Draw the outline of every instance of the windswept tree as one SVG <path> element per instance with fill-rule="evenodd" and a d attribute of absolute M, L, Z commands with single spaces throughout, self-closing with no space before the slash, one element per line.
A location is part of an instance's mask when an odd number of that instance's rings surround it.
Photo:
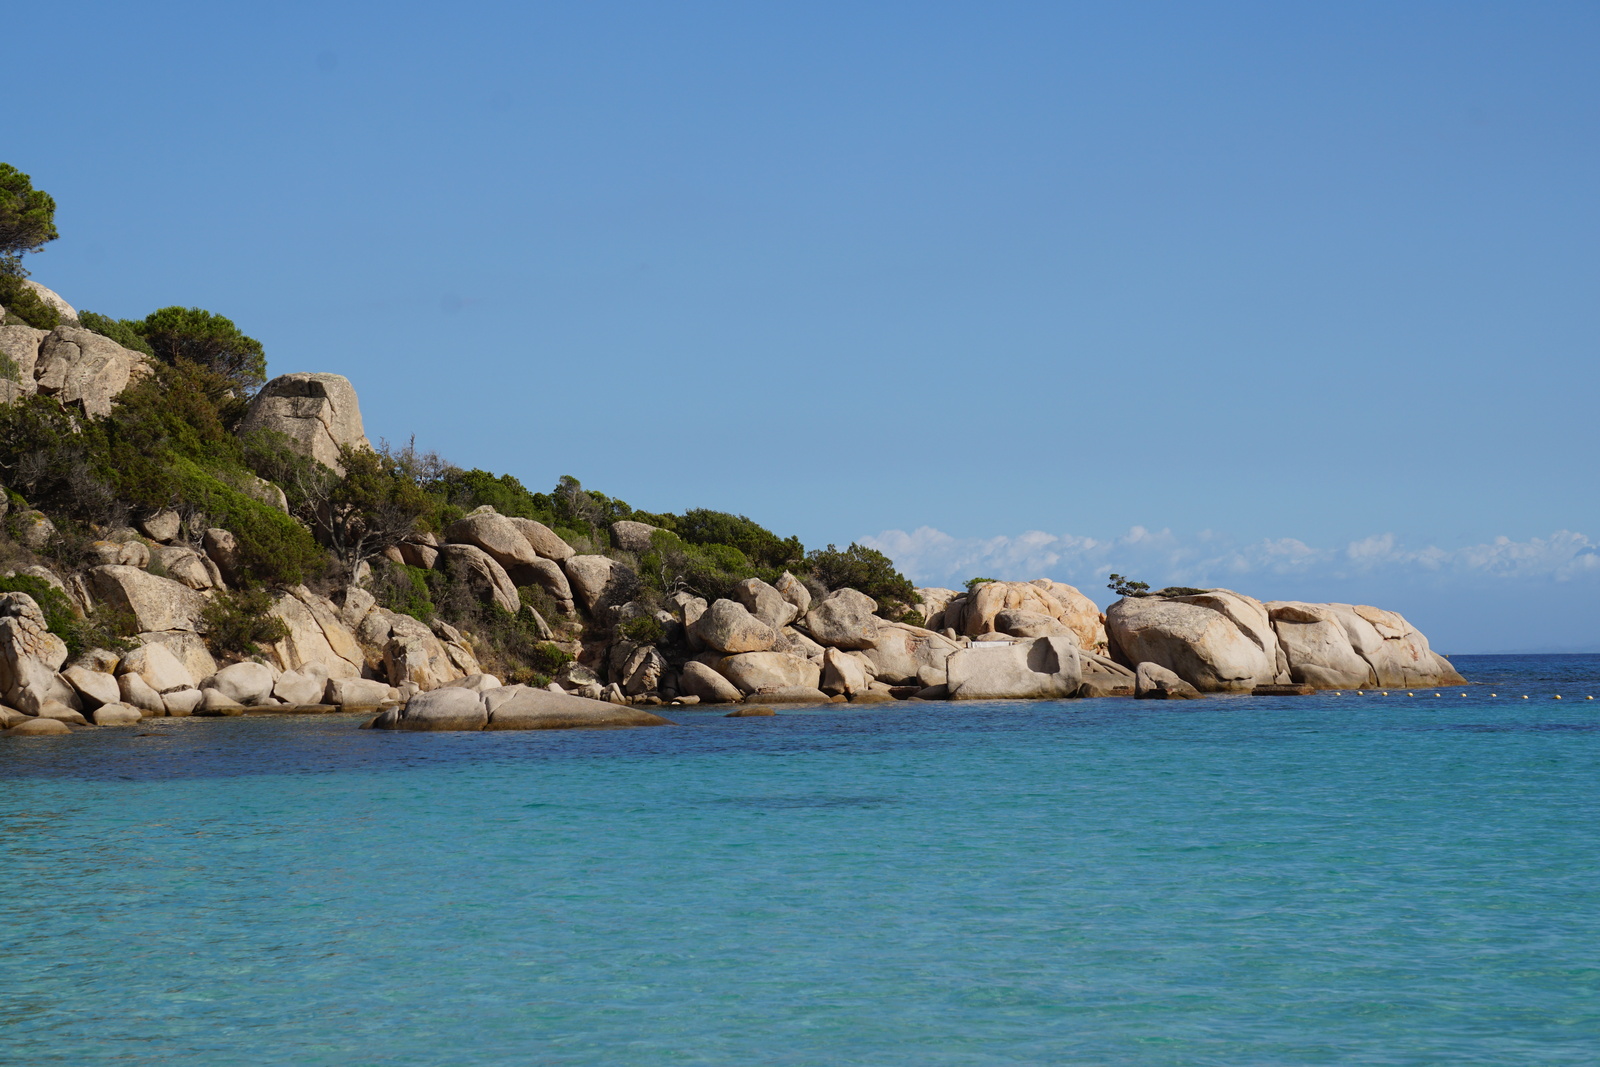
<path fill-rule="evenodd" d="M 55 202 L 49 194 L 32 188 L 31 177 L 9 164 L 0 163 L 0 269 L 17 277 L 27 277 L 20 260 L 23 255 L 38 251 L 42 245 L 59 237 L 54 221 Z"/>
<path fill-rule="evenodd" d="M 320 500 L 310 491 L 303 505 L 318 534 L 352 579 L 361 562 L 376 558 L 411 534 L 434 503 L 420 484 L 433 477 L 440 462 L 434 454 L 418 454 L 412 446 L 396 451 L 384 446 L 376 451 L 343 446 L 339 459 L 346 472 L 342 479 L 327 467 Z"/>
<path fill-rule="evenodd" d="M 230 319 L 202 309 L 173 306 L 153 312 L 135 326 L 158 359 L 173 364 L 188 362 L 216 373 L 241 396 L 252 395 L 265 382 L 266 362 L 262 343 L 243 334 Z"/>

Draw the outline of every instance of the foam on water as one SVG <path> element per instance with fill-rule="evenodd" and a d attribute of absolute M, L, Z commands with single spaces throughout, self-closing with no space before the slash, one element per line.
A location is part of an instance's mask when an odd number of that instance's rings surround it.
<path fill-rule="evenodd" d="M 356 717 L 169 720 L 63 738 L 0 743 L 0 882 L 9 906 L 0 942 L 0 1062 L 86 1064 L 1220 1064 L 1594 1064 L 1600 1055 L 1600 705 L 1599 657 L 1458 657 L 1466 675 L 1491 682 L 1435 698 L 1345 696 L 827 708 L 745 720 L 688 711 L 677 730 L 426 735 L 355 731 Z"/>

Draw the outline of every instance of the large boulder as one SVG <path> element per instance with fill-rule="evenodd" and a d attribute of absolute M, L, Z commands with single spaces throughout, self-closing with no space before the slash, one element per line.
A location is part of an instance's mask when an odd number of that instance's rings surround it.
<path fill-rule="evenodd" d="M 1195 699 L 1201 697 L 1201 692 L 1173 672 L 1154 663 L 1145 662 L 1139 664 L 1135 677 L 1135 697 L 1141 699 Z"/>
<path fill-rule="evenodd" d="M 783 653 L 763 651 L 731 655 L 721 658 L 716 665 L 716 670 L 746 694 L 767 693 L 799 688 L 818 689 L 821 679 L 821 671 L 819 665 L 809 660 Z"/>
<path fill-rule="evenodd" d="M 875 676 L 868 673 L 865 665 L 854 654 L 830 648 L 825 651 L 820 684 L 821 690 L 830 695 L 850 695 L 867 691 Z"/>
<path fill-rule="evenodd" d="M 131 614 L 139 631 L 185 630 L 203 632 L 202 615 L 207 602 L 201 594 L 179 582 L 157 576 L 131 566 L 112 565 L 94 567 L 89 571 L 91 589 L 100 602 L 114 610 Z"/>
<path fill-rule="evenodd" d="M 61 638 L 50 632 L 42 612 L 32 597 L 19 591 L 0 595 L 0 692 L 6 704 L 34 715 L 48 703 L 60 703 L 76 709 L 80 703 L 77 692 L 69 682 L 57 673 L 66 661 L 68 650 Z"/>
<path fill-rule="evenodd" d="M 232 700 L 244 706 L 257 706 L 269 703 L 274 693 L 275 679 L 273 670 L 260 662 L 244 661 L 226 666 L 214 674 L 206 684 L 206 688 L 216 689 Z"/>
<path fill-rule="evenodd" d="M 385 703 L 391 695 L 391 688 L 383 682 L 371 679 L 348 678 L 329 680 L 324 693 L 324 698 L 327 703 L 346 708 L 359 707 L 370 707 Z"/>
<path fill-rule="evenodd" d="M 480 667 L 470 649 L 456 637 L 445 639 L 414 618 L 374 607 L 363 620 L 360 635 L 364 646 L 371 649 L 372 667 L 381 669 L 392 686 L 414 685 L 423 692 L 435 689 L 456 678 L 480 672 Z"/>
<path fill-rule="evenodd" d="M 772 626 L 753 615 L 742 604 L 720 598 L 693 622 L 692 629 L 693 634 L 708 647 L 720 652 L 733 654 L 764 651 L 772 648 L 778 639 L 778 631 Z"/>
<path fill-rule="evenodd" d="M 457 580 L 465 582 L 484 603 L 495 603 L 513 616 L 520 610 L 521 601 L 515 585 L 503 567 L 483 549 L 471 544 L 447 544 L 440 547 L 437 566 Z"/>
<path fill-rule="evenodd" d="M 114 675 L 80 666 L 70 666 L 61 672 L 62 677 L 77 691 L 84 709 L 92 710 L 102 705 L 120 702 L 119 686 Z"/>
<path fill-rule="evenodd" d="M 156 643 L 136 648 L 125 655 L 117 666 L 118 675 L 137 675 L 157 694 L 196 687 L 196 680 L 184 665 L 164 644 Z M 267 686 L 270 691 L 270 679 Z"/>
<path fill-rule="evenodd" d="M 270 613 L 285 623 L 286 636 L 268 645 L 268 653 L 278 670 L 303 670 L 307 665 L 316 664 L 330 677 L 343 678 L 359 677 L 366 662 L 364 651 L 356 638 L 342 622 L 339 609 L 331 600 L 312 593 L 304 587 L 297 587 L 275 599 Z"/>
<path fill-rule="evenodd" d="M 27 547 L 36 551 L 43 549 L 57 539 L 58 532 L 52 521 L 42 512 L 36 509 L 22 509 L 13 514 L 10 524 L 16 539 Z"/>
<path fill-rule="evenodd" d="M 57 293 L 33 279 L 25 279 L 22 284 L 36 295 L 42 303 L 56 311 L 63 323 L 75 325 L 79 322 L 79 312 Z"/>
<path fill-rule="evenodd" d="M 801 614 L 797 605 L 770 584 L 753 577 L 742 581 L 735 586 L 734 593 L 737 600 L 750 613 L 775 630 L 786 626 Z"/>
<path fill-rule="evenodd" d="M 29 718 L 0 732 L 0 737 L 31 737 L 71 734 L 70 727 L 63 721 L 46 718 Z"/>
<path fill-rule="evenodd" d="M 1029 584 L 1041 589 L 1061 605 L 1061 610 L 1055 617 L 1077 636 L 1080 649 L 1104 655 L 1110 650 L 1104 615 L 1096 603 L 1074 586 L 1046 579 L 1036 579 Z"/>
<path fill-rule="evenodd" d="M 545 525 L 536 521 L 519 517 L 511 517 L 510 521 L 515 525 L 538 555 L 546 559 L 560 563 L 576 555 L 575 550 Z"/>
<path fill-rule="evenodd" d="M 168 508 L 158 511 L 140 520 L 138 525 L 141 532 L 153 540 L 164 544 L 176 540 L 182 528 L 182 518 L 176 510 Z"/>
<path fill-rule="evenodd" d="M 169 578 L 196 590 L 212 589 L 220 585 L 220 570 L 215 563 L 188 547 L 159 545 L 150 551 L 152 565 L 158 567 Z"/>
<path fill-rule="evenodd" d="M 1204 593 L 1177 597 L 1126 597 L 1113 604 L 1106 613 L 1108 632 L 1121 660 L 1128 663 L 1150 662 L 1169 669 L 1202 692 L 1248 691 L 1259 685 L 1289 683 L 1287 665 L 1266 610 L 1260 602 L 1227 590 L 1212 590 Z"/>
<path fill-rule="evenodd" d="M 381 715 L 373 724 L 376 728 L 417 731 L 455 731 L 482 730 L 488 722 L 488 712 L 479 695 L 471 690 L 456 688 L 440 688 L 414 696 L 404 707 Z"/>
<path fill-rule="evenodd" d="M 651 547 L 652 536 L 662 528 L 645 523 L 629 520 L 620 520 L 613 523 L 610 528 L 613 544 L 622 550 L 635 553 L 647 552 Z"/>
<path fill-rule="evenodd" d="M 815 604 L 805 616 L 802 625 L 812 638 L 823 645 L 848 650 L 871 648 L 877 638 L 879 621 L 873 613 L 878 609 L 873 599 L 853 589 L 844 588 L 833 591 L 825 599 Z"/>
<path fill-rule="evenodd" d="M 795 618 L 803 617 L 810 609 L 812 600 L 810 591 L 805 584 L 786 570 L 774 585 L 779 594 L 796 607 Z"/>
<path fill-rule="evenodd" d="M 996 615 L 994 621 L 995 631 L 1014 637 L 1030 638 L 1066 634 L 1076 635 L 1067 625 L 1048 615 L 1023 609 L 1006 609 Z"/>
<path fill-rule="evenodd" d="M 572 588 L 560 565 L 549 559 L 539 557 L 530 562 L 508 568 L 507 573 L 517 587 L 535 584 L 543 588 L 565 610 L 570 611 L 574 600 Z"/>
<path fill-rule="evenodd" d="M 1323 688 L 1424 687 L 1459 684 L 1464 680 L 1449 662 L 1429 648 L 1428 639 L 1397 613 L 1369 606 L 1334 603 L 1271 602 L 1265 605 L 1288 662 L 1291 681 Z"/>
<path fill-rule="evenodd" d="M 90 716 L 96 726 L 123 726 L 137 724 L 144 716 L 143 710 L 130 705 L 116 702 L 111 702 L 102 705 L 95 709 Z"/>
<path fill-rule="evenodd" d="M 446 541 L 454 543 L 474 545 L 490 555 L 500 566 L 508 571 L 519 565 L 536 562 L 541 558 L 515 524 L 508 518 L 495 513 L 491 508 L 479 510 L 451 524 L 445 530 Z"/>
<path fill-rule="evenodd" d="M 282 433 L 296 452 L 321 462 L 342 475 L 344 471 L 339 461 L 340 450 L 344 445 L 367 450 L 371 447 L 365 436 L 356 391 L 345 376 L 328 373 L 294 373 L 280 376 L 267 383 L 251 402 L 239 429 L 241 435 L 260 430 Z"/>
<path fill-rule="evenodd" d="M 509 699 L 498 702 L 489 716 L 486 730 L 603 729 L 675 725 L 670 721 L 645 710 L 541 689 L 526 688 Z"/>
<path fill-rule="evenodd" d="M 207 555 L 217 567 L 226 582 L 231 585 L 237 585 L 242 574 L 242 558 L 237 539 L 230 531 L 220 528 L 210 528 L 204 533 L 203 544 Z"/>
<path fill-rule="evenodd" d="M 695 697 L 702 703 L 734 703 L 741 699 L 742 694 L 739 688 L 705 663 L 693 660 L 684 664 L 679 679 L 680 693 Z"/>
<path fill-rule="evenodd" d="M 113 402 L 125 389 L 154 373 L 150 361 L 143 354 L 126 349 L 100 334 L 77 326 L 63 324 L 41 341 L 35 372 L 36 385 L 40 393 L 53 396 L 63 404 L 78 404 L 90 417 L 104 417 L 111 413 Z"/>
<path fill-rule="evenodd" d="M 624 663 L 621 670 L 612 676 L 623 686 L 624 694 L 631 696 L 657 691 L 663 677 L 669 671 L 666 659 L 658 649 L 650 645 L 637 647 Z"/>
<path fill-rule="evenodd" d="M 321 703 L 328 686 L 327 677 L 310 669 L 281 671 L 273 681 L 272 697 L 288 705 L 307 705 Z"/>
<path fill-rule="evenodd" d="M 632 584 L 634 577 L 632 570 L 608 557 L 597 555 L 573 555 L 564 560 L 562 564 L 576 599 L 587 612 L 594 613 L 599 606 L 619 600 Z"/>
<path fill-rule="evenodd" d="M 865 656 L 873 663 L 878 680 L 895 685 L 918 683 L 924 687 L 946 683 L 946 660 L 959 646 L 953 641 L 936 632 L 907 624 L 878 620 L 877 634 L 871 646 L 865 650 Z"/>
<path fill-rule="evenodd" d="M 939 587 L 919 587 L 914 590 L 920 599 L 916 609 L 923 615 L 924 625 L 929 629 L 942 631 L 948 624 L 946 620 L 946 609 L 950 602 L 963 594 L 956 590 Z"/>
<path fill-rule="evenodd" d="M 20 325 L 0 325 L 0 352 L 11 359 L 17 368 L 17 379 L 0 379 L 0 403 L 11 403 L 22 397 L 33 395 L 37 390 L 37 384 L 34 377 L 40 345 L 49 332 L 18 324 Z"/>
<path fill-rule="evenodd" d="M 948 691 L 950 700 L 1059 699 L 1077 695 L 1083 681 L 1077 644 L 1072 637 L 1052 636 L 1017 643 L 985 642 L 957 650 L 947 659 Z"/>
<path fill-rule="evenodd" d="M 140 674 L 131 672 L 119 675 L 117 679 L 121 701 L 141 709 L 158 717 L 169 713 L 164 697 L 148 684 Z M 191 692 L 194 690 L 174 690 L 174 692 Z"/>
<path fill-rule="evenodd" d="M 217 672 L 217 664 L 201 636 L 189 631 L 176 630 L 172 631 L 145 631 L 136 636 L 141 645 L 162 644 L 184 667 L 190 676 L 196 679 L 206 679 Z"/>
<path fill-rule="evenodd" d="M 966 597 L 961 613 L 961 632 L 972 637 L 1002 631 L 996 620 L 1003 612 L 1025 611 L 1059 621 L 1076 636 L 1079 647 L 1103 653 L 1107 646 L 1106 635 L 1098 607 L 1074 587 L 1044 579 L 1029 583 L 993 581 L 978 583 Z M 945 615 L 949 626 L 950 607 L 947 603 Z"/>
<path fill-rule="evenodd" d="M 1083 679 L 1079 692 L 1079 696 L 1092 697 L 1133 696 L 1136 681 L 1134 671 L 1106 656 L 1080 649 L 1079 656 Z"/>

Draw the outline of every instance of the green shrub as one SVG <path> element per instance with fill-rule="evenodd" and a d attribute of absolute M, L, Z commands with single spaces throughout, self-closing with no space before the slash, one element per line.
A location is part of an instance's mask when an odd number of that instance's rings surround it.
<path fill-rule="evenodd" d="M 865 594 L 878 602 L 880 616 L 891 619 L 897 618 L 920 599 L 911 583 L 898 572 L 889 558 L 878 551 L 853 542 L 846 550 L 841 551 L 831 544 L 825 549 L 812 551 L 807 558 L 811 576 L 831 590 L 848 587 Z"/>
<path fill-rule="evenodd" d="M 149 356 L 155 356 L 154 351 L 149 343 L 138 331 L 138 324 L 129 320 L 118 320 L 90 311 L 80 311 L 79 316 L 80 325 L 104 336 L 125 348 L 141 352 Z"/>
<path fill-rule="evenodd" d="M 438 573 L 383 560 L 375 569 L 371 589 L 380 606 L 388 610 L 407 615 L 426 624 L 437 614 L 428 579 Z"/>
<path fill-rule="evenodd" d="M 6 323 L 27 325 L 40 330 L 54 330 L 60 323 L 60 315 L 54 308 L 44 302 L 35 291 L 25 285 L 23 276 L 0 268 L 0 306 L 6 309 Z"/>
<path fill-rule="evenodd" d="M 975 591 L 977 586 L 981 584 L 995 582 L 995 579 L 983 577 L 975 577 L 968 580 L 965 584 L 965 589 L 969 595 Z"/>
<path fill-rule="evenodd" d="M 661 622 L 652 615 L 639 615 L 624 622 L 616 629 L 619 635 L 629 640 L 642 645 L 652 645 L 660 643 L 666 634 Z"/>
<path fill-rule="evenodd" d="M 686 542 L 699 545 L 719 544 L 734 547 L 755 567 L 779 571 L 802 564 L 806 557 L 803 545 L 797 538 L 780 539 L 770 531 L 744 516 L 704 509 L 691 509 L 678 518 L 672 528 Z"/>
<path fill-rule="evenodd" d="M 1113 573 L 1108 576 L 1108 589 L 1123 597 L 1142 597 L 1150 595 L 1148 583 L 1133 580 L 1119 574 Z"/>
<path fill-rule="evenodd" d="M 309 530 L 284 513 L 233 488 L 189 460 L 177 457 L 172 464 L 178 479 L 178 495 L 185 504 L 205 513 L 208 522 L 231 531 L 237 539 L 241 565 L 247 580 L 274 585 L 292 585 L 307 582 L 326 573 L 330 564 L 328 554 L 319 546 Z"/>
<path fill-rule="evenodd" d="M 263 588 L 234 593 L 218 592 L 203 610 L 202 617 L 207 627 L 205 637 L 212 651 L 221 656 L 248 656 L 261 654 L 260 644 L 275 642 L 287 636 L 289 631 L 283 620 L 269 613 L 273 603 L 273 597 Z"/>
<path fill-rule="evenodd" d="M 737 584 L 751 577 L 772 581 L 778 577 L 776 572 L 755 567 L 738 548 L 725 544 L 689 544 L 670 531 L 659 531 L 652 536 L 651 548 L 639 556 L 639 577 L 643 586 L 664 595 L 683 590 L 710 600 L 731 597 Z"/>
<path fill-rule="evenodd" d="M 132 644 L 126 639 L 137 631 L 136 620 L 130 615 L 103 608 L 87 619 L 79 615 L 65 595 L 44 579 L 28 575 L 16 575 L 10 578 L 0 577 L 0 593 L 21 592 L 33 598 L 40 608 L 49 630 L 63 640 L 67 647 L 69 658 L 74 658 L 89 648 L 99 647 L 122 652 Z"/>

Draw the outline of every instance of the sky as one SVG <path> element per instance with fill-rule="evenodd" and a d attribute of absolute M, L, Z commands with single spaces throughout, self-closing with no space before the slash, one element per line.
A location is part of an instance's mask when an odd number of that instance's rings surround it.
<path fill-rule="evenodd" d="M 1368 602 L 1403 612 L 1445 652 L 1600 650 L 1600 507 L 1595 478 L 1600 292 L 1600 8 L 1591 3 L 455 3 L 108 4 L 61 0 L 12 19 L 12 32 L 70 44 L 12 78 L 0 154 L 56 198 L 61 238 L 28 262 L 36 278 L 79 307 L 125 318 L 177 303 L 223 313 L 265 344 L 271 372 L 334 371 L 355 382 L 370 438 L 417 445 L 546 491 L 562 474 L 649 512 L 705 507 L 741 513 L 811 546 L 858 541 L 884 550 L 918 584 L 957 585 L 972 577 L 1069 580 L 1104 604 L 1109 570 L 1159 585 L 1222 585 L 1264 598 Z"/>

